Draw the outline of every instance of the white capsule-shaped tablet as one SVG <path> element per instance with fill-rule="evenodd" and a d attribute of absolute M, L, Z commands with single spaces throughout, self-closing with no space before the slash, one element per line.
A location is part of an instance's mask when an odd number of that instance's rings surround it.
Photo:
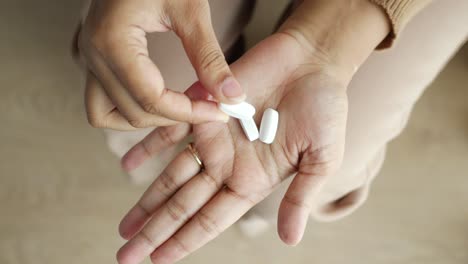
<path fill-rule="evenodd" d="M 269 108 L 267 109 L 266 109 L 264 113 L 261 121 L 259 137 L 262 142 L 266 144 L 272 144 L 276 136 L 277 131 L 279 122 L 279 114 L 276 110 Z"/>
<path fill-rule="evenodd" d="M 235 118 L 240 119 L 245 119 L 247 120 L 251 118 L 255 115 L 255 111 L 256 111 L 254 106 L 246 102 L 242 102 L 242 103 L 232 105 L 220 103 L 219 105 L 219 109 L 228 115 Z"/>
<path fill-rule="evenodd" d="M 259 137 L 259 132 L 256 124 L 253 118 L 252 117 L 248 119 L 240 119 L 239 121 L 244 132 L 246 136 L 250 141 L 254 141 L 258 139 Z"/>

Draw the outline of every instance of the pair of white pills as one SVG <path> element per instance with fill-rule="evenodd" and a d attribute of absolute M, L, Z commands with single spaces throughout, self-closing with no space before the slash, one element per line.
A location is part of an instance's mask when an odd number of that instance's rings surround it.
<path fill-rule="evenodd" d="M 276 136 L 277 131 L 279 122 L 279 113 L 275 110 L 270 108 L 266 109 L 263 115 L 259 131 L 253 117 L 256 111 L 254 107 L 250 104 L 246 102 L 241 102 L 243 103 L 233 105 L 223 104 L 219 104 L 220 110 L 232 117 L 239 119 L 239 121 L 247 138 L 251 141 L 254 141 L 258 139 L 264 143 L 269 144 L 273 143 Z"/>

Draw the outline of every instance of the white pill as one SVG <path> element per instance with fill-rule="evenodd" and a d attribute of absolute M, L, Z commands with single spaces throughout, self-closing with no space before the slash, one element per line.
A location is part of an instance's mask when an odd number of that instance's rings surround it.
<path fill-rule="evenodd" d="M 247 119 L 240 119 L 239 121 L 244 132 L 246 136 L 250 141 L 254 141 L 258 139 L 259 137 L 259 132 L 256 124 L 253 118 L 251 117 Z"/>
<path fill-rule="evenodd" d="M 254 106 L 246 102 L 243 102 L 238 104 L 232 105 L 220 103 L 219 105 L 219 109 L 228 115 L 238 119 L 245 119 L 247 120 L 251 118 L 255 115 L 255 110 Z"/>
<path fill-rule="evenodd" d="M 276 110 L 269 108 L 267 109 L 266 109 L 263 115 L 260 127 L 260 131 L 259 136 L 260 140 L 264 143 L 269 144 L 273 143 L 274 139 L 275 139 L 278 127 L 279 121 L 279 114 Z"/>

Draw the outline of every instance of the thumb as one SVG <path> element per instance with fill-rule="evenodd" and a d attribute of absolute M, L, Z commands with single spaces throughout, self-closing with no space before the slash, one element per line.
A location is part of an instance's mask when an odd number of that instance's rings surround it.
<path fill-rule="evenodd" d="M 217 39 L 212 25 L 209 5 L 207 1 L 191 1 L 186 1 L 183 8 L 171 8 L 171 10 L 176 10 L 177 14 L 172 15 L 171 24 L 172 28 L 182 41 L 185 50 L 194 68 L 201 83 L 212 96 L 220 102 L 233 104 L 244 101 L 246 96 L 242 88 L 232 73 Z M 180 14 L 180 12 L 190 12 L 185 14 Z"/>
<path fill-rule="evenodd" d="M 280 205 L 278 217 L 278 233 L 280 237 L 286 244 L 294 246 L 298 244 L 302 239 L 307 223 L 310 214 L 313 208 L 313 203 L 328 177 L 336 171 L 339 166 L 340 162 L 326 162 L 325 154 L 321 150 L 316 151 L 305 152 L 299 166 L 299 171 L 290 185 Z"/>

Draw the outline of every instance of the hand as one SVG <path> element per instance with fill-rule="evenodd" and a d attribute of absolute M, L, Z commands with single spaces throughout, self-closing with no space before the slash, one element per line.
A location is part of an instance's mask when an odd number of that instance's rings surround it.
<path fill-rule="evenodd" d="M 208 100 L 192 100 L 185 94 L 174 92 L 166 88 L 161 74 L 149 57 L 146 37 L 146 33 L 173 31 L 180 37 L 186 52 L 203 86 L 216 100 L 226 103 L 234 103 L 244 100 L 245 94 L 229 69 L 212 27 L 208 0 L 97 0 L 92 2 L 88 15 L 77 37 L 79 51 L 86 64 L 87 71 L 86 94 L 86 107 L 89 121 L 93 126 L 121 130 L 132 130 L 136 128 L 171 125 L 181 122 L 200 123 L 211 121 L 227 121 L 228 117 L 217 109 L 216 103 Z"/>
<path fill-rule="evenodd" d="M 153 183 L 138 202 L 123 219 L 120 226 L 121 236 L 129 240 L 118 252 L 119 263 L 128 264 L 138 263 L 150 254 L 154 263 L 172 263 L 181 259 L 214 238 L 240 218 L 246 212 L 270 193 L 287 177 L 295 175 L 281 203 L 278 218 L 278 234 L 285 243 L 295 245 L 301 240 L 309 214 L 314 205 L 314 199 L 329 176 L 339 168 L 343 156 L 347 111 L 346 87 L 359 66 L 389 32 L 389 24 L 386 15 L 378 6 L 367 0 L 304 0 L 297 10 L 281 27 L 280 31 L 260 43 L 232 65 L 232 70 L 248 94 L 249 102 L 255 105 L 257 110 L 256 120 L 257 125 L 265 108 L 276 108 L 280 114 L 280 122 L 275 142 L 269 146 L 259 142 L 249 142 L 245 137 L 237 121 L 232 119 L 228 124 L 210 123 L 190 126 L 185 124 L 157 129 L 129 151 L 122 161 L 123 167 L 129 170 L 136 168 L 146 159 L 168 146 L 179 142 L 191 132 L 194 139 L 194 144 L 204 164 L 202 172 L 188 150 L 180 153 Z M 199 98 L 207 97 L 199 83 L 191 86 L 191 96 Z"/>
<path fill-rule="evenodd" d="M 194 125 L 192 131 L 195 146 L 206 168 L 202 172 L 188 150 L 179 154 L 153 183 L 121 222 L 120 231 L 122 236 L 130 241 L 120 249 L 118 256 L 119 264 L 137 264 L 150 254 L 154 263 L 171 263 L 179 260 L 214 238 L 239 219 L 242 215 L 268 195 L 286 178 L 297 173 L 280 206 L 278 231 L 282 240 L 291 245 L 297 244 L 301 239 L 315 196 L 325 181 L 340 165 L 343 153 L 347 110 L 346 84 L 336 77 L 329 74 L 331 69 L 326 68 L 321 54 L 306 53 L 296 39 L 287 34 L 278 33 L 263 41 L 232 65 L 232 69 L 248 93 L 249 102 L 254 104 L 258 111 L 255 117 L 258 124 L 264 109 L 270 107 L 278 110 L 280 114 L 280 124 L 275 142 L 271 145 L 247 141 L 236 119 L 227 124 L 213 123 Z M 186 137 L 190 131 L 189 125 L 178 125 L 173 127 L 159 128 L 138 144 L 124 157 L 123 164 L 129 170 L 135 168 L 148 157 Z"/>

